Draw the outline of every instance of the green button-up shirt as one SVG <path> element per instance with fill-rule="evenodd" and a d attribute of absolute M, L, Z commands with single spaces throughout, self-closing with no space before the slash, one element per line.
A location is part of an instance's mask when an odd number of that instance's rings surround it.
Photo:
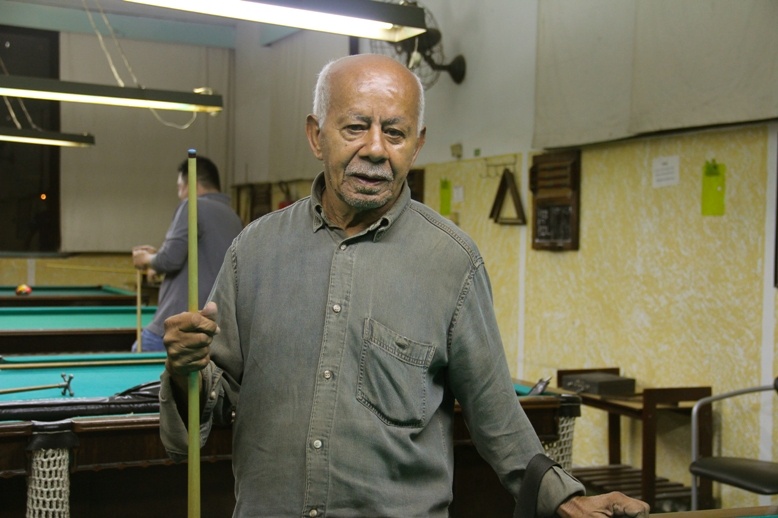
<path fill-rule="evenodd" d="M 237 502 L 235 517 L 446 517 L 452 498 L 454 401 L 459 400 L 474 443 L 511 493 L 517 496 L 526 463 L 543 448 L 517 401 L 494 314 L 489 280 L 478 248 L 460 229 L 427 207 L 411 200 L 407 184 L 395 206 L 368 230 L 349 238 L 326 222 L 321 206 L 322 174 L 314 182 L 311 196 L 254 221 L 238 236 L 230 248 L 210 298 L 218 304 L 220 333 L 212 343 L 212 363 L 204 373 L 208 401 L 202 414 L 204 439 L 212 422 L 234 421 L 233 459 Z M 186 432 L 171 397 L 168 381 L 164 375 L 161 397 L 163 440 L 173 458 L 186 458 Z M 539 502 L 540 514 L 552 514 L 561 501 L 583 489 L 575 479 L 558 470 L 544 477 Z"/>

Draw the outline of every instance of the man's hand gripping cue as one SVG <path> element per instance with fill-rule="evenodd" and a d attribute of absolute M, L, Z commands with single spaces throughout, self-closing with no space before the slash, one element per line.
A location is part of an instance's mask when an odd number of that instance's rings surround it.
<path fill-rule="evenodd" d="M 212 338 L 220 331 L 215 321 L 218 313 L 216 304 L 210 301 L 199 313 L 186 312 L 175 315 L 165 320 L 165 333 L 163 339 L 167 354 L 165 367 L 171 378 L 177 403 L 181 411 L 185 410 L 187 398 L 188 378 L 189 373 L 200 371 L 208 365 L 210 360 L 210 346 Z"/>

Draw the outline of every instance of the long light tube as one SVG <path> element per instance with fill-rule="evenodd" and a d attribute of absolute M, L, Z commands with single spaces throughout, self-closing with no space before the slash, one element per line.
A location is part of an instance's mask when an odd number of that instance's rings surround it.
<path fill-rule="evenodd" d="M 0 141 L 6 141 L 20 143 L 58 146 L 67 147 L 87 147 L 95 144 L 95 140 L 94 136 L 87 134 L 68 134 L 56 132 L 45 131 L 41 131 L 30 129 L 20 129 L 8 127 L 0 127 Z"/>
<path fill-rule="evenodd" d="M 117 106 L 200 112 L 218 112 L 222 110 L 223 103 L 220 95 L 148 89 L 135 87 L 124 87 L 72 82 L 46 78 L 0 75 L 0 96 L 18 97 L 58 101 L 100 104 Z"/>
<path fill-rule="evenodd" d="M 413 5 L 403 5 L 371 0 L 172 0 L 125 0 L 125 1 L 204 14 L 298 28 L 394 42 L 400 41 L 426 32 L 425 18 L 423 9 Z"/>

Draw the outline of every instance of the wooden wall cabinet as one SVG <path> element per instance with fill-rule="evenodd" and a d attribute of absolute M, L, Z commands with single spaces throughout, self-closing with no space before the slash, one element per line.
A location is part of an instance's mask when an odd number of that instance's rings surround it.
<path fill-rule="evenodd" d="M 538 250 L 548 250 L 557 251 L 578 250 L 579 246 L 580 175 L 580 150 L 549 153 L 535 156 L 530 171 L 530 189 L 533 193 L 532 210 L 532 248 Z"/>

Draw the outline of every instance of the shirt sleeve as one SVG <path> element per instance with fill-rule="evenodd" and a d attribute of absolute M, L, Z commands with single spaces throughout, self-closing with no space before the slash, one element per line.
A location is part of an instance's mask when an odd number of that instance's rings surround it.
<path fill-rule="evenodd" d="M 178 207 L 166 235 L 163 243 L 151 261 L 151 266 L 156 272 L 169 274 L 180 271 L 186 263 L 188 255 L 188 202 L 184 201 Z"/>
<path fill-rule="evenodd" d="M 187 427 L 177 407 L 170 377 L 166 370 L 162 372 L 159 397 L 160 403 L 160 436 L 163 444 L 170 458 L 176 462 L 181 462 L 186 460 L 188 456 L 188 432 Z M 221 375 L 212 363 L 203 372 L 203 380 L 206 400 L 200 416 L 200 448 L 204 445 L 210 433 L 212 426 L 212 415 L 216 398 L 208 396 L 213 393 L 213 384 L 209 381 Z"/>
<path fill-rule="evenodd" d="M 474 266 L 468 278 L 464 280 L 457 311 L 452 322 L 449 346 L 449 382 L 454 395 L 459 402 L 473 441 L 479 453 L 493 468 L 505 488 L 517 499 L 526 467 L 534 455 L 544 450 L 516 395 L 494 313 L 490 282 L 483 263 Z M 543 478 L 538 499 L 538 516 L 554 516 L 557 507 L 571 496 L 583 493 L 583 486 L 563 470 L 555 468 Z"/>

